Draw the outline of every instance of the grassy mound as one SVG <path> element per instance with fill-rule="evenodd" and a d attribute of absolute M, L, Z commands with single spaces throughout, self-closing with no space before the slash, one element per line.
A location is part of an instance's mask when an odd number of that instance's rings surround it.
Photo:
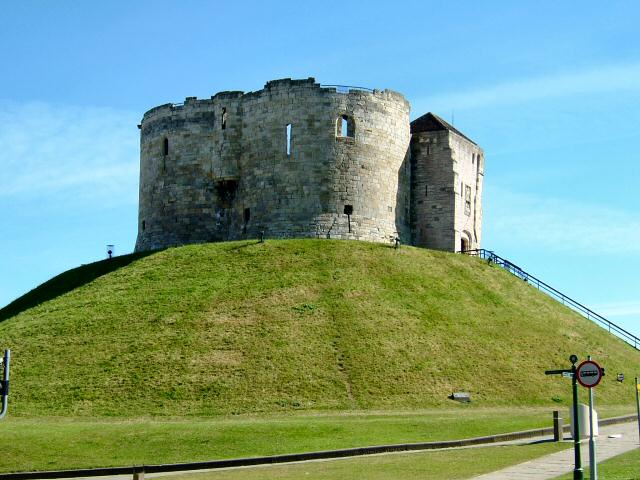
<path fill-rule="evenodd" d="M 138 417 L 146 415 L 201 416 L 254 412 L 265 413 L 298 410 L 408 409 L 449 405 L 452 391 L 470 391 L 476 405 L 551 405 L 570 402 L 569 380 L 544 376 L 544 369 L 566 367 L 569 354 L 592 355 L 611 372 L 640 372 L 640 355 L 626 344 L 497 267 L 465 256 L 406 247 L 396 250 L 379 244 L 322 240 L 293 240 L 195 245 L 162 251 L 136 260 L 64 294 L 26 310 L 0 323 L 1 347 L 13 349 L 11 409 L 13 415 Z M 608 375 L 596 392 L 600 404 L 632 403 L 632 390 Z"/>

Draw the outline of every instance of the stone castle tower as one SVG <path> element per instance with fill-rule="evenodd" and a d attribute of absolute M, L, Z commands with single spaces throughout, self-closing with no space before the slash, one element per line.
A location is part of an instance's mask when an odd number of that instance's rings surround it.
<path fill-rule="evenodd" d="M 146 111 L 140 124 L 141 136 L 139 222 L 136 252 L 184 244 L 250 238 L 281 238 L 310 237 L 392 242 L 397 238 L 405 244 L 451 251 L 480 247 L 482 215 L 481 199 L 484 161 L 483 152 L 477 145 L 436 115 L 429 113 L 409 123 L 409 102 L 397 92 L 320 85 L 312 78 L 304 80 L 281 79 L 268 82 L 264 89 L 254 92 L 221 92 L 206 100 L 188 96 L 183 105 L 165 104 Z"/>

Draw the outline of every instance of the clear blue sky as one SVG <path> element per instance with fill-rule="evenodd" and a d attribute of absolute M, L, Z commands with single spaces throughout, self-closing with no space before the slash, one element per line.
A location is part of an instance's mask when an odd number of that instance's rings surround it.
<path fill-rule="evenodd" d="M 640 336 L 640 225 L 638 189 L 640 150 L 640 2 L 477 1 L 355 2 L 307 2 L 119 1 L 99 2 L 14 0 L 2 2 L 0 20 L 0 306 L 66 269 L 105 257 L 105 244 L 114 243 L 118 254 L 133 250 L 137 228 L 138 124 L 144 111 L 158 104 L 181 101 L 187 96 L 208 97 L 221 90 L 258 90 L 270 79 L 315 77 L 319 82 L 396 89 L 412 103 L 412 119 L 430 110 L 446 118 L 486 150 L 484 244 Z"/>

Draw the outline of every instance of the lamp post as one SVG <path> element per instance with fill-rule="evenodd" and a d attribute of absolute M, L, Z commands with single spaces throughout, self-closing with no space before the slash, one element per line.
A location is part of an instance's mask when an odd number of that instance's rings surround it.
<path fill-rule="evenodd" d="M 584 473 L 582 467 L 580 447 L 580 432 L 578 418 L 578 393 L 576 369 L 577 370 L 576 364 L 579 358 L 575 355 L 571 355 L 569 359 L 572 364 L 570 369 L 546 370 L 544 375 L 563 375 L 570 374 L 572 379 L 573 409 L 573 429 L 574 449 L 575 465 L 573 473 L 573 480 L 584 480 Z"/>
<path fill-rule="evenodd" d="M 638 419 L 639 439 L 640 441 L 640 385 L 638 382 L 638 377 L 635 377 L 636 398 L 637 409 Z"/>
<path fill-rule="evenodd" d="M 573 480 L 584 480 L 584 473 L 582 467 L 580 445 L 580 432 L 578 414 L 578 385 L 576 371 L 576 364 L 579 358 L 575 355 L 571 355 L 570 360 L 572 364 L 571 370 L 572 376 L 573 415 L 573 423 L 574 451 L 575 465 L 573 473 Z"/>
<path fill-rule="evenodd" d="M 2 397 L 2 406 L 0 412 L 0 420 L 6 415 L 8 407 L 9 381 L 10 355 L 10 350 L 8 349 L 4 351 L 3 366 L 3 378 L 0 382 L 0 393 Z"/>

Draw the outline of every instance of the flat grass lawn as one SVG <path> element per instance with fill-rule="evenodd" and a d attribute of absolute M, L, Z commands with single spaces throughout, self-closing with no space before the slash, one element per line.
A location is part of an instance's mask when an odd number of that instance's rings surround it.
<path fill-rule="evenodd" d="M 640 480 L 640 449 L 636 449 L 626 453 L 598 463 L 598 478 L 602 480 Z M 557 480 L 572 480 L 572 474 L 568 474 L 557 478 Z M 590 478 L 588 467 L 585 467 L 585 480 Z"/>
<path fill-rule="evenodd" d="M 8 418 L 0 423 L 0 434 L 3 440 L 3 453 L 0 457 L 0 472 L 44 470 L 169 463 L 281 454 L 386 444 L 457 439 L 551 426 L 551 411 L 539 408 L 502 408 L 482 409 L 461 405 L 456 409 L 412 412 L 396 412 L 295 415 L 263 417 L 186 418 L 172 419 L 120 419 Z M 609 407 L 600 413 L 605 417 L 625 413 L 625 407 Z"/>
<path fill-rule="evenodd" d="M 295 464 L 187 474 L 171 478 L 177 480 L 257 480 L 276 479 L 280 480 L 297 479 L 322 480 L 347 479 L 370 480 L 424 480 L 446 480 L 465 479 L 549 454 L 568 448 L 568 444 L 546 443 L 541 444 L 518 446 L 498 446 L 438 451 L 417 452 L 405 454 L 389 454 L 328 461 L 309 462 L 302 464 Z"/>

